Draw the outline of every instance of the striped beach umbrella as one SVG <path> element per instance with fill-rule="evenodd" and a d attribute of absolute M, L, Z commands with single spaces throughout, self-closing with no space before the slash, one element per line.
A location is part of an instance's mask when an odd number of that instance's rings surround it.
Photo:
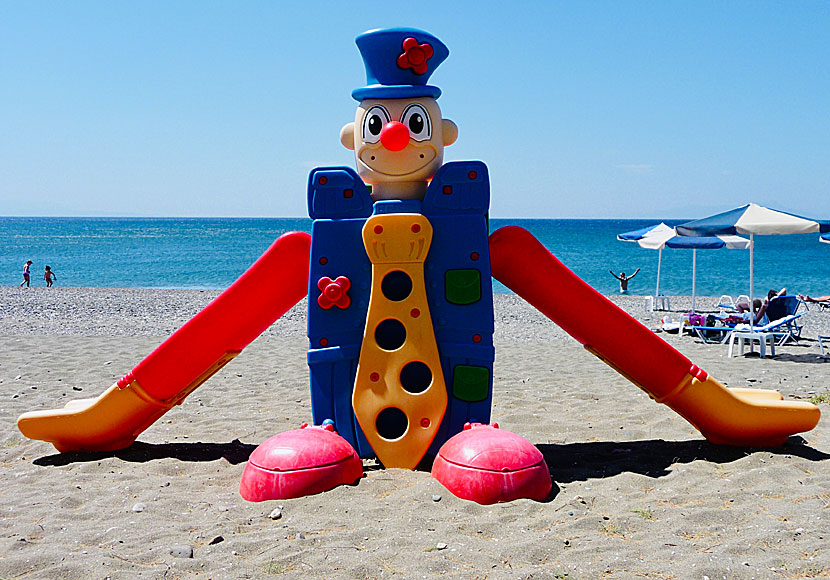
<path fill-rule="evenodd" d="M 637 242 L 642 248 L 658 249 L 658 266 L 656 296 L 659 296 L 659 287 L 662 252 L 663 248 L 693 249 L 692 286 L 692 311 L 695 312 L 696 284 L 696 249 L 718 249 L 722 248 L 735 249 L 747 249 L 750 245 L 750 240 L 734 235 L 721 235 L 694 237 L 679 236 L 674 228 L 662 222 L 656 225 L 618 235 L 617 240 Z"/>
<path fill-rule="evenodd" d="M 830 233 L 830 222 L 811 219 L 781 211 L 771 209 L 752 203 L 708 217 L 688 222 L 677 226 L 677 234 L 684 236 L 704 236 L 746 234 L 750 234 L 750 304 L 753 304 L 753 285 L 754 281 L 753 250 L 754 235 L 779 235 L 813 233 Z"/>

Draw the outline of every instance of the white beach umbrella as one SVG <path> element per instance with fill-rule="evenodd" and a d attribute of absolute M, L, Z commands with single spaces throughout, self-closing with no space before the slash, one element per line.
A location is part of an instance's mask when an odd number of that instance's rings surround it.
<path fill-rule="evenodd" d="M 658 250 L 657 296 L 659 293 L 660 268 L 662 251 L 664 247 L 693 250 L 692 285 L 692 312 L 696 312 L 696 249 L 717 249 L 721 248 L 736 249 L 746 249 L 750 247 L 751 241 L 736 235 L 723 235 L 692 237 L 678 236 L 675 229 L 661 222 L 654 226 L 620 234 L 616 237 L 622 241 L 636 241 L 641 247 Z"/>
<path fill-rule="evenodd" d="M 687 222 L 676 227 L 677 233 L 682 236 L 692 236 L 696 237 L 718 235 L 750 234 L 750 285 L 749 294 L 751 307 L 754 313 L 753 296 L 754 270 L 753 261 L 754 235 L 779 235 L 813 233 L 830 233 L 830 222 L 810 219 L 750 203 L 741 207 L 705 218 Z"/>

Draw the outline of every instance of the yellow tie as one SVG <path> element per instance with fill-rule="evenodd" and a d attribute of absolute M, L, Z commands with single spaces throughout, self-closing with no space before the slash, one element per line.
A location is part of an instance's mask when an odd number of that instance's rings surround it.
<path fill-rule="evenodd" d="M 414 469 L 423 457 L 435 436 L 447 407 L 447 393 L 428 305 L 424 280 L 424 264 L 432 238 L 432 227 L 427 218 L 419 214 L 388 214 L 370 217 L 363 229 L 364 244 L 372 266 L 372 285 L 364 336 L 361 348 L 352 400 L 355 416 L 378 458 L 385 466 Z"/>

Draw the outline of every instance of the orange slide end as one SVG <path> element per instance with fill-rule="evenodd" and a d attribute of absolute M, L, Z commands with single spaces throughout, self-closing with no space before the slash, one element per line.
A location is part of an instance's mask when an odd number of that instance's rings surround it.
<path fill-rule="evenodd" d="M 712 443 L 756 447 L 780 446 L 793 434 L 812 430 L 820 419 L 820 409 L 811 403 L 799 401 L 784 401 L 779 392 L 751 389 L 729 389 L 699 370 L 696 377 L 691 377 L 672 399 L 663 402 L 690 422 Z"/>
<path fill-rule="evenodd" d="M 712 443 L 754 446 L 781 445 L 792 434 L 808 431 L 817 425 L 820 415 L 818 407 L 806 402 L 784 401 L 777 391 L 726 388 L 647 328 L 588 285 L 556 259 L 532 234 L 519 227 L 509 226 L 498 230 L 490 236 L 491 269 L 492 275 L 552 320 L 598 357 L 642 389 L 658 402 L 664 403 L 689 421 Z"/>
<path fill-rule="evenodd" d="M 64 409 L 29 412 L 18 417 L 17 426 L 27 438 L 51 442 L 59 452 L 80 451 L 112 451 L 129 446 L 138 435 L 236 356 L 245 347 L 306 295 L 310 254 L 310 236 L 302 232 L 289 232 L 280 237 L 239 279 L 166 340 L 124 377 L 97 398 L 69 402 Z"/>

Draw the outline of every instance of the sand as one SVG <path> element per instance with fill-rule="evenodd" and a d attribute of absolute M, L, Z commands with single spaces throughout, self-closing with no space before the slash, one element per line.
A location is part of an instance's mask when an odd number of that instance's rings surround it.
<path fill-rule="evenodd" d="M 455 498 L 425 471 L 382 469 L 373 461 L 365 462 L 365 477 L 357 484 L 302 499 L 249 503 L 238 496 L 238 484 L 247 456 L 262 440 L 310 419 L 303 306 L 291 311 L 223 370 L 145 432 L 131 448 L 115 453 L 58 455 L 50 444 L 24 439 L 13 422 L 24 411 L 61 407 L 71 399 L 98 396 L 214 296 L 216 292 L 182 291 L 0 288 L 0 477 L 0 578 L 393 578 L 772 578 L 830 577 L 830 429 L 826 416 L 814 431 L 795 436 L 781 449 L 751 449 L 709 445 L 689 423 L 632 385 L 515 297 L 498 296 L 493 421 L 538 445 L 550 468 L 555 487 L 548 502 L 522 500 L 487 507 Z M 830 398 L 830 371 L 813 338 L 830 324 L 830 313 L 809 312 L 802 342 L 778 348 L 776 358 L 742 357 L 727 359 L 725 345 L 704 345 L 689 337 L 660 334 L 692 360 L 727 385 L 777 389 L 790 399 L 820 398 L 825 416 Z M 687 299 L 673 299 L 674 313 L 649 313 L 637 296 L 612 298 L 647 325 L 688 308 Z M 699 306 L 713 308 L 713 299 L 698 299 Z"/>

